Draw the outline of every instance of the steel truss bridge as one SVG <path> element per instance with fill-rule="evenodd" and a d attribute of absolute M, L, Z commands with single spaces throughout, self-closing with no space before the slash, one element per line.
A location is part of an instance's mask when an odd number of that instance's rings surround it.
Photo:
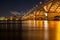
<path fill-rule="evenodd" d="M 5 17 L 1 18 L 0 19 L 1 20 L 53 20 L 60 19 L 60 0 L 50 0 L 50 1 L 40 6 L 38 6 L 38 7 L 31 10 L 21 17 L 17 17 L 14 15 L 13 15 L 9 17 L 3 18 Z"/>
<path fill-rule="evenodd" d="M 20 19 L 23 20 L 52 20 L 59 19 L 60 17 L 60 0 L 52 0 L 42 5 L 37 7 L 38 8 L 31 10 L 33 11 L 30 11 Z"/>

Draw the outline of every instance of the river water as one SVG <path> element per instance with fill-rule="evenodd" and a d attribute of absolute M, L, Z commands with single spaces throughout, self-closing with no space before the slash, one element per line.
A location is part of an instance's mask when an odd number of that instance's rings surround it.
<path fill-rule="evenodd" d="M 12 40 L 15 39 L 16 40 L 20 39 L 20 40 L 60 40 L 60 21 L 46 21 L 46 20 L 44 21 L 44 20 L 27 20 L 27 21 L 22 21 L 19 27 L 18 27 L 18 24 L 17 24 L 16 28 L 13 27 L 13 28 L 11 27 L 11 29 L 14 29 L 14 31 L 10 30 L 9 31 L 2 31 L 0 30 L 1 32 L 0 33 L 1 34 L 0 36 L 2 40 L 4 39 Z M 2 25 L 0 24 L 0 26 Z M 0 29 L 2 28 L 0 27 Z M 6 29 L 3 29 L 6 30 Z M 20 29 L 22 29 L 20 30 Z M 8 27 L 8 26 L 7 26 Z M 5 28 L 5 27 L 4 27 Z M 16 30 L 17 30 L 17 31 Z"/>

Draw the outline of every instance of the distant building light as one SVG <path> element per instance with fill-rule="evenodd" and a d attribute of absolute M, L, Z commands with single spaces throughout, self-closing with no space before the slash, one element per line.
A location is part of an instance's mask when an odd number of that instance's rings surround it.
<path fill-rule="evenodd" d="M 42 4 L 42 2 L 39 3 Z"/>
<path fill-rule="evenodd" d="M 13 17 L 10 17 L 10 20 L 13 20 Z"/>
<path fill-rule="evenodd" d="M 38 7 L 38 5 L 35 6 Z"/>
<path fill-rule="evenodd" d="M 17 17 L 16 20 L 19 20 Z"/>
<path fill-rule="evenodd" d="M 34 10 L 36 7 L 33 7 Z"/>
<path fill-rule="evenodd" d="M 5 20 L 8 20 L 6 17 Z"/>
<path fill-rule="evenodd" d="M 4 20 L 6 18 L 4 17 L 0 17 L 0 20 Z"/>

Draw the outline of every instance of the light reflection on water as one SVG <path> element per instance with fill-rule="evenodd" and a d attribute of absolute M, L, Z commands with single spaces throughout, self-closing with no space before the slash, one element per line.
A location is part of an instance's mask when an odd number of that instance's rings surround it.
<path fill-rule="evenodd" d="M 40 20 L 40 21 L 39 20 L 35 22 L 35 29 L 34 29 L 34 23 L 32 27 L 32 24 L 28 25 L 29 23 L 28 21 L 25 21 L 26 26 L 24 30 L 27 29 L 27 30 L 33 30 L 33 31 L 27 31 L 22 33 L 23 34 L 23 39 L 26 39 L 26 40 L 47 40 L 47 39 L 44 38 L 45 36 L 44 35 L 45 34 L 45 31 L 44 31 L 44 21 L 42 21 Z M 48 32 L 47 33 L 48 33 L 48 40 L 60 40 L 60 21 L 48 21 Z M 31 23 L 33 23 L 32 21 Z M 24 24 L 22 24 L 23 26 Z M 42 22 L 42 23 L 41 23 Z M 41 24 L 40 23 L 41 23 Z M 28 25 L 28 26 L 27 25 Z M 30 25 L 31 25 L 31 26 Z M 29 29 L 30 28 L 30 29 Z M 35 30 L 35 31 L 34 31 Z"/>
<path fill-rule="evenodd" d="M 16 31 L 12 32 L 11 31 L 10 32 L 0 32 L 2 38 L 2 40 L 3 38 L 8 38 L 8 37 L 12 39 L 12 38 L 15 38 L 15 39 L 20 39 L 20 37 L 22 37 L 22 40 L 60 40 L 60 21 L 48 21 L 48 31 L 45 31 L 45 27 L 44 27 L 44 20 L 36 20 L 35 22 L 34 20 L 27 20 L 27 21 L 22 21 L 22 29 L 23 31 L 20 32 L 20 31 L 18 31 L 16 32 Z M 46 36 L 48 37 L 48 39 L 45 39 L 46 38 Z M 20 24 L 15 24 L 19 26 Z M 45 35 L 45 33 L 47 34 L 48 33 L 48 35 Z M 14 29 L 17 29 L 14 27 Z M 3 26 L 6 25 L 5 24 Z M 10 26 L 10 25 L 7 25 Z M 20 27 L 19 27 L 20 30 Z M 22 36 L 21 36 L 22 33 Z M 0 25 L 1 26 L 1 24 Z M 45 24 L 45 25 L 47 25 Z M 4 27 L 4 28 L 6 28 Z M 14 25 L 15 26 L 15 25 Z M 11 26 L 12 27 L 12 26 Z M 10 29 L 10 28 L 9 29 Z M 18 29 L 18 28 L 17 28 Z"/>
<path fill-rule="evenodd" d="M 43 40 L 44 36 L 43 35 L 43 31 L 38 31 L 34 30 L 36 31 L 28 31 L 22 32 L 22 36 L 23 40 Z"/>
<path fill-rule="evenodd" d="M 38 30 L 43 29 L 44 25 L 44 21 L 42 20 L 28 20 L 26 21 L 22 21 L 22 29 L 25 30 Z"/>

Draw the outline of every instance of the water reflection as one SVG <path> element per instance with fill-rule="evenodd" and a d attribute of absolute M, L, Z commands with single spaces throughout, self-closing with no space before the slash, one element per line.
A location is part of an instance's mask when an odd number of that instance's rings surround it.
<path fill-rule="evenodd" d="M 38 31 L 34 30 L 36 31 L 26 31 L 22 32 L 23 35 L 22 36 L 23 40 L 43 40 L 43 31 Z"/>
<path fill-rule="evenodd" d="M 22 26 L 20 21 L 18 21 L 14 23 L 12 23 L 12 26 L 10 22 L 9 23 L 5 23 L 3 24 L 3 23 L 0 23 L 0 29 L 5 29 L 6 28 L 6 29 L 10 29 L 11 30 L 11 29 L 15 31 L 10 31 L 10 32 L 0 32 L 1 36 L 2 39 L 4 38 L 6 39 L 9 38 L 12 39 L 15 38 L 15 39 L 20 39 L 20 37 L 22 37 L 22 40 L 60 40 L 60 21 L 46 21 L 46 20 L 26 20 L 26 21 L 22 21 Z M 19 30 L 22 30 L 22 31 L 19 31 Z M 0 31 L 2 31 L 2 30 L 0 30 Z M 7 26 L 5 27 L 5 26 Z M 21 29 L 21 28 L 23 28 Z M 5 22 L 5 21 L 4 21 Z M 19 23 L 18 22 L 19 22 Z M 45 22 L 46 22 L 46 23 Z M 14 26 L 14 27 L 13 26 Z M 18 29 L 18 30 L 17 29 Z M 7 30 L 8 31 L 8 30 Z M 17 30 L 17 31 L 16 30 Z M 22 35 L 22 36 L 21 36 Z"/>
<path fill-rule="evenodd" d="M 48 22 L 49 26 L 48 25 L 49 28 L 49 40 L 60 40 L 60 21 L 50 21 Z"/>
<path fill-rule="evenodd" d="M 22 30 L 22 36 L 23 40 L 44 40 L 44 21 L 42 20 L 30 20 L 26 21 L 22 21 L 22 28 L 23 32 Z"/>
<path fill-rule="evenodd" d="M 28 31 L 24 31 L 24 32 L 22 32 L 22 37 L 23 37 L 23 40 L 25 39 L 25 40 L 60 40 L 60 21 L 48 21 L 48 31 L 45 31 L 45 27 L 44 27 L 44 21 L 38 20 L 35 21 L 35 25 L 34 25 L 34 22 L 33 21 L 28 22 L 28 21 L 25 21 L 26 27 L 25 27 Z M 45 35 L 45 33 L 48 33 L 48 35 Z M 45 39 L 46 38 L 46 36 L 48 37 L 48 39 Z M 33 30 L 31 30 L 32 28 Z M 34 27 L 34 26 L 36 26 Z M 23 24 L 22 24 L 23 25 Z M 28 25 L 29 24 L 29 25 Z M 29 29 L 30 28 L 30 29 Z M 35 28 L 35 29 L 34 28 Z"/>
<path fill-rule="evenodd" d="M 21 36 L 21 32 L 0 32 L 0 40 L 17 40 L 23 38 Z"/>
<path fill-rule="evenodd" d="M 60 21 L 57 21 L 59 22 L 55 22 L 57 23 L 56 34 L 56 40 L 60 40 Z"/>
<path fill-rule="evenodd" d="M 22 21 L 22 29 L 25 30 L 42 30 L 44 26 L 44 21 L 42 20 L 29 20 L 25 21 Z"/>

